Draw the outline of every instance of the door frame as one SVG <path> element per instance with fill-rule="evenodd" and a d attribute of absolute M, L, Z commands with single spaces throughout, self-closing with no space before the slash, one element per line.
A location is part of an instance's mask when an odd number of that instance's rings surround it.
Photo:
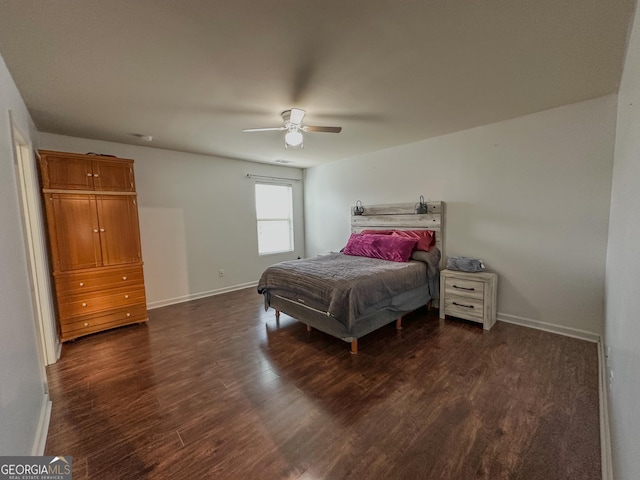
<path fill-rule="evenodd" d="M 34 307 L 36 332 L 38 337 L 38 346 L 43 366 L 51 365 L 58 360 L 61 350 L 61 344 L 58 339 L 51 291 L 51 285 L 46 247 L 42 210 L 39 194 L 40 191 L 33 145 L 14 123 L 9 112 L 9 122 L 11 126 L 12 141 L 14 149 L 14 161 L 17 171 L 18 188 L 20 195 L 21 209 L 32 297 Z"/>

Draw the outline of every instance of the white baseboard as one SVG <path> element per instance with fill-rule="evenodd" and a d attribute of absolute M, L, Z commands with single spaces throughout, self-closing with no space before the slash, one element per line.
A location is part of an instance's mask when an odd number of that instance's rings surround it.
<path fill-rule="evenodd" d="M 599 381 L 599 402 L 600 424 L 601 453 L 602 475 L 602 480 L 613 480 L 613 474 L 612 455 L 610 437 L 610 428 L 608 402 L 608 390 L 607 367 L 604 350 L 604 346 L 601 340 L 598 345 Z"/>
<path fill-rule="evenodd" d="M 236 285 L 219 289 L 176 297 L 158 301 L 147 303 L 147 309 L 153 309 L 198 299 L 221 294 L 243 289 L 253 287 L 257 287 L 258 281 Z"/>
<path fill-rule="evenodd" d="M 599 334 L 583 330 L 539 321 L 513 315 L 505 314 L 498 312 L 497 315 L 497 320 L 504 322 L 532 328 L 558 334 L 580 339 L 596 343 L 600 341 L 600 336 Z"/>
<path fill-rule="evenodd" d="M 42 456 L 44 454 L 51 416 L 52 404 L 49 398 L 48 394 L 44 394 L 42 406 L 35 436 L 31 456 Z"/>

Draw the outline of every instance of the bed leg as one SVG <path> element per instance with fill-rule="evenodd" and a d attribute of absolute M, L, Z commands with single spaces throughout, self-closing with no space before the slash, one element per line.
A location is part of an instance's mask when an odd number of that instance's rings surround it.
<path fill-rule="evenodd" d="M 351 343 L 351 354 L 357 354 L 358 352 L 358 343 L 357 339 L 353 339 Z"/>
<path fill-rule="evenodd" d="M 307 324 L 306 327 L 307 331 L 310 332 L 312 331 L 312 327 L 311 326 Z"/>
<path fill-rule="evenodd" d="M 402 318 L 404 317 L 399 317 L 396 321 L 396 328 L 397 330 L 401 330 L 402 328 Z"/>
<path fill-rule="evenodd" d="M 278 319 L 280 318 L 280 312 L 279 310 L 275 310 L 275 318 Z"/>

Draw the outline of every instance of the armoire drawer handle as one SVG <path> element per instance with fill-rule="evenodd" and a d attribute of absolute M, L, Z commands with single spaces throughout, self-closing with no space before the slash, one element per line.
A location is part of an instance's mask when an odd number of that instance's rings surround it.
<path fill-rule="evenodd" d="M 93 174 L 93 177 L 97 177 L 95 178 L 99 177 L 99 174 Z"/>
<path fill-rule="evenodd" d="M 86 307 L 87 305 L 86 301 L 85 303 L 84 301 L 82 304 L 82 307 Z"/>
<path fill-rule="evenodd" d="M 84 282 L 80 282 L 79 285 L 79 286 L 83 287 L 81 286 L 84 286 Z"/>
<path fill-rule="evenodd" d="M 90 323 L 86 322 L 84 324 L 85 327 L 89 326 L 89 324 Z"/>
<path fill-rule="evenodd" d="M 454 284 L 453 287 L 454 288 L 462 290 L 471 291 L 475 291 L 475 288 L 462 287 Z"/>
<path fill-rule="evenodd" d="M 126 293 L 124 296 L 125 299 L 128 299 L 129 297 L 128 293 L 127 295 Z"/>
<path fill-rule="evenodd" d="M 87 173 L 86 175 L 87 177 L 91 177 L 94 175 L 91 173 Z"/>
<path fill-rule="evenodd" d="M 129 313 L 127 313 L 126 316 L 129 317 L 132 315 Z"/>
<path fill-rule="evenodd" d="M 452 302 L 453 304 L 453 305 L 461 307 L 473 309 L 474 307 L 475 306 L 471 305 L 460 304 L 456 302 Z"/>
<path fill-rule="evenodd" d="M 126 280 L 125 281 L 128 279 L 126 278 L 128 277 L 124 276 L 123 275 L 122 280 Z"/>

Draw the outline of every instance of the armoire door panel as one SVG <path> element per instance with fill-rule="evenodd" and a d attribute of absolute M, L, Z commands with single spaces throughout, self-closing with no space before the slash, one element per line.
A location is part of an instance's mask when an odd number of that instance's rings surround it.
<path fill-rule="evenodd" d="M 101 195 L 97 195 L 96 198 L 99 221 L 99 226 L 101 243 L 102 261 L 102 266 L 118 265 L 137 262 L 141 260 L 140 250 L 139 229 L 136 200 L 135 196 Z"/>
<path fill-rule="evenodd" d="M 101 254 L 99 228 L 95 200 L 95 196 L 68 194 L 46 194 L 46 198 L 49 221 L 49 232 L 52 242 L 54 267 L 59 271 L 67 271 L 101 266 Z"/>
<path fill-rule="evenodd" d="M 94 187 L 96 191 L 108 191 L 131 192 L 135 191 L 133 173 L 133 166 L 132 162 L 106 160 L 102 159 L 99 161 L 94 161 L 93 170 L 93 175 Z"/>
<path fill-rule="evenodd" d="M 56 189 L 81 190 L 90 190 L 94 189 L 92 162 L 90 159 L 49 155 L 45 159 L 46 165 L 43 170 L 44 174 L 43 183 L 45 188 Z"/>

